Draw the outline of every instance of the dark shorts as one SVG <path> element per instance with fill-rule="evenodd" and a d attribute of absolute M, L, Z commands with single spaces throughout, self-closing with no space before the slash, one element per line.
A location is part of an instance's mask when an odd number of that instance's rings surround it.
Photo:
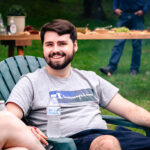
<path fill-rule="evenodd" d="M 115 130 L 96 129 L 92 129 L 83 131 L 71 136 L 74 140 L 77 147 L 77 150 L 89 150 L 90 145 L 93 140 L 97 137 L 103 135 L 111 135 L 115 137 L 119 140 L 122 150 L 150 150 L 150 137 L 145 136 L 141 134 L 134 132 L 126 128 L 118 126 Z"/>

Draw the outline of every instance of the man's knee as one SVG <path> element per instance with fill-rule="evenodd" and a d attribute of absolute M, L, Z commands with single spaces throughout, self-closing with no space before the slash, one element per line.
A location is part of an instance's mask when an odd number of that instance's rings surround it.
<path fill-rule="evenodd" d="M 90 150 L 121 150 L 120 144 L 118 140 L 114 136 L 108 135 L 104 135 L 100 136 L 94 139 L 90 146 Z"/>

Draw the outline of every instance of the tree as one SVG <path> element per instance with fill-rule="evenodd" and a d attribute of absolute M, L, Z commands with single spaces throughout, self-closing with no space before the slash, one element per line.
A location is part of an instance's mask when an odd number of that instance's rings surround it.
<path fill-rule="evenodd" d="M 84 16 L 87 17 L 97 19 L 105 20 L 106 18 L 106 16 L 102 6 L 102 1 L 100 0 L 84 0 L 83 4 L 84 6 Z"/>
<path fill-rule="evenodd" d="M 55 2 L 59 2 L 59 0 L 51 0 L 49 1 Z"/>

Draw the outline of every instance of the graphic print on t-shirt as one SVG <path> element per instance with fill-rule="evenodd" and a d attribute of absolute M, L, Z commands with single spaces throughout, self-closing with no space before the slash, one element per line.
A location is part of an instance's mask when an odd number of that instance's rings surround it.
<path fill-rule="evenodd" d="M 94 97 L 94 93 L 92 89 L 81 89 L 83 90 L 69 91 L 50 91 L 49 93 L 50 97 L 57 98 L 58 102 L 61 103 L 73 103 L 77 102 L 92 101 L 96 101 L 96 98 Z"/>

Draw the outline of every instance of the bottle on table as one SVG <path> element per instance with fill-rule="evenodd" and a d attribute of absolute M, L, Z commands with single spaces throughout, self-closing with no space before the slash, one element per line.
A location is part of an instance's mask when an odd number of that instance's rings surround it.
<path fill-rule="evenodd" d="M 51 138 L 56 138 L 61 137 L 60 125 L 61 109 L 60 105 L 56 97 L 51 97 L 49 105 L 47 107 L 47 136 Z"/>
<path fill-rule="evenodd" d="M 0 100 L 0 111 L 4 111 L 7 110 L 5 105 L 5 101 L 4 100 Z"/>
<path fill-rule="evenodd" d="M 6 35 L 7 33 L 6 29 L 4 25 L 1 13 L 0 14 L 0 35 Z"/>
<path fill-rule="evenodd" d="M 16 34 L 17 31 L 17 27 L 15 23 L 14 24 L 14 19 L 15 18 L 11 17 L 8 25 L 7 28 L 8 35 L 11 35 Z"/>

